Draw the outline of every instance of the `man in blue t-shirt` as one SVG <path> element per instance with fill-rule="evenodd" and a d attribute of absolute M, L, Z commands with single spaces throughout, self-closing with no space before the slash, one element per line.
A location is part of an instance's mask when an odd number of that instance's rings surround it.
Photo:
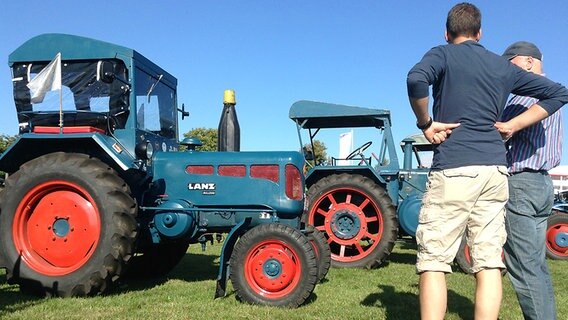
<path fill-rule="evenodd" d="M 568 89 L 545 78 L 525 71 L 486 49 L 478 43 L 481 37 L 481 15 L 477 7 L 468 3 L 460 3 L 449 11 L 446 23 L 446 39 L 448 44 L 432 48 L 408 73 L 407 81 L 409 100 L 417 119 L 417 126 L 431 143 L 435 144 L 433 160 L 428 183 L 423 199 L 416 236 L 418 247 L 416 268 L 420 278 L 420 311 L 423 319 L 444 319 L 447 301 L 445 274 L 451 272 L 451 264 L 457 252 L 465 229 L 472 262 L 472 269 L 476 278 L 475 317 L 481 319 L 497 319 L 502 298 L 501 269 L 505 268 L 502 259 L 502 248 L 506 238 L 504 221 L 506 204 L 508 197 L 506 152 L 501 136 L 509 137 L 515 132 L 548 116 L 568 102 Z M 538 98 L 539 102 L 524 113 L 505 123 L 497 123 L 510 92 L 516 94 Z M 433 86 L 433 118 L 428 114 L 429 86 Z"/>

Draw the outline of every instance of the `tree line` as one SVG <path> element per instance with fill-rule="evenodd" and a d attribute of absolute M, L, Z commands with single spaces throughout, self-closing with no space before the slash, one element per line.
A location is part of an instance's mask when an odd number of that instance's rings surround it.
<path fill-rule="evenodd" d="M 206 128 L 203 127 L 199 128 L 195 128 L 183 134 L 183 138 L 195 137 L 202 141 L 202 146 L 197 148 L 197 150 L 204 151 L 217 151 L 218 130 L 213 128 Z M 314 140 L 314 150 L 311 150 L 311 146 L 307 144 L 303 146 L 305 150 L 311 151 L 314 155 L 314 159 L 309 161 L 313 164 L 319 163 L 323 161 L 328 161 L 328 158 L 325 144 L 318 140 Z M 0 134 L 0 154 L 4 152 L 15 140 L 17 136 L 13 136 L 2 134 Z M 2 174 L 1 179 L 3 176 L 3 172 Z"/>

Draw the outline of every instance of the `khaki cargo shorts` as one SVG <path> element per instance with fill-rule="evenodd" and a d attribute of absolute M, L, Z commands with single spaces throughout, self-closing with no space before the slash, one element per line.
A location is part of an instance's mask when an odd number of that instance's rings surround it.
<path fill-rule="evenodd" d="M 419 223 L 416 235 L 418 250 L 416 267 L 417 273 L 428 271 L 438 271 L 451 273 L 451 265 L 457 253 L 464 233 L 467 227 L 467 239 L 472 261 L 472 269 L 474 273 L 487 268 L 505 268 L 502 259 L 502 248 L 506 240 L 506 234 L 504 220 L 506 211 L 505 206 L 508 199 L 507 169 L 503 166 L 468 166 L 464 167 L 429 172 L 429 179 L 423 199 L 423 203 L 419 216 Z"/>

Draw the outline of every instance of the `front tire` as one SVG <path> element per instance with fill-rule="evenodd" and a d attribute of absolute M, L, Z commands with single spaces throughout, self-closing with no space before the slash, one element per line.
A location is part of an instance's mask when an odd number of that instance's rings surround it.
<path fill-rule="evenodd" d="M 39 157 L 26 163 L 6 180 L 6 186 L 0 204 L 0 250 L 5 254 L 7 265 L 6 277 L 10 283 L 19 284 L 22 290 L 35 294 L 53 296 L 81 296 L 102 293 L 123 274 L 125 264 L 131 257 L 137 232 L 136 220 L 137 206 L 131 195 L 128 185 L 110 167 L 98 160 L 83 154 L 56 152 Z"/>
<path fill-rule="evenodd" d="M 310 187 L 307 194 L 308 208 L 305 219 L 308 224 L 312 225 L 318 230 L 325 234 L 331 251 L 332 267 L 374 268 L 382 264 L 391 253 L 398 234 L 398 226 L 395 209 L 390 198 L 382 187 L 369 178 L 355 174 L 333 174 L 318 181 Z"/>
<path fill-rule="evenodd" d="M 308 238 L 298 230 L 286 225 L 278 223 L 269 223 L 256 226 L 242 235 L 235 247 L 230 260 L 230 278 L 239 300 L 252 304 L 294 308 L 299 306 L 305 302 L 311 294 L 316 284 L 317 278 L 317 272 L 316 257 Z"/>

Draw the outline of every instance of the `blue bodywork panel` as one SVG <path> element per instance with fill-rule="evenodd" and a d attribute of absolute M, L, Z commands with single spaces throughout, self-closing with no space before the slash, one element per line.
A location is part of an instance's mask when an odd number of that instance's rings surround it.
<path fill-rule="evenodd" d="M 165 200 L 175 200 L 182 199 L 190 203 L 193 207 L 205 209 L 232 210 L 237 211 L 242 210 L 242 214 L 235 216 L 238 222 L 247 216 L 264 212 L 277 214 L 279 219 L 297 219 L 303 210 L 303 194 L 301 199 L 291 199 L 286 195 L 285 176 L 285 165 L 293 165 L 300 173 L 304 163 L 303 157 L 297 152 L 191 152 L 174 152 L 157 154 L 153 160 L 152 167 L 153 183 L 165 196 Z M 273 166 L 277 171 L 277 180 L 257 176 L 251 171 L 264 166 Z M 253 213 L 247 209 L 257 209 L 258 212 Z M 255 217 L 252 224 L 258 222 Z"/>

